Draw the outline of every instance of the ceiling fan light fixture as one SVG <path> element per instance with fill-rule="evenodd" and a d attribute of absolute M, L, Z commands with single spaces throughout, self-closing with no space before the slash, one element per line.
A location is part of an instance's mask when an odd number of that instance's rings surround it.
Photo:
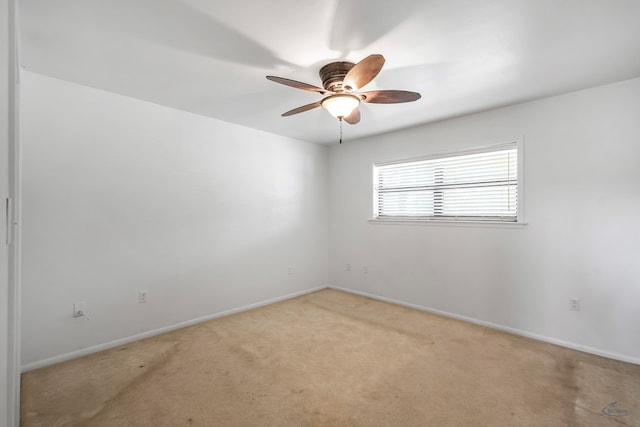
<path fill-rule="evenodd" d="M 321 105 L 334 117 L 340 119 L 347 117 L 352 113 L 354 109 L 358 107 L 360 103 L 360 98 L 354 95 L 348 94 L 335 94 L 323 99 Z"/>

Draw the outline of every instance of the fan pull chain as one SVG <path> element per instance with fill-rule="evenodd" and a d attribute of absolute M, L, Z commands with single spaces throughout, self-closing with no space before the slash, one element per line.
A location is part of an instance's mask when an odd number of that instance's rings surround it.
<path fill-rule="evenodd" d="M 342 135 L 343 131 L 342 129 L 343 123 L 343 119 L 341 118 L 339 118 L 340 124 L 340 138 L 339 143 L 342 144 Z"/>

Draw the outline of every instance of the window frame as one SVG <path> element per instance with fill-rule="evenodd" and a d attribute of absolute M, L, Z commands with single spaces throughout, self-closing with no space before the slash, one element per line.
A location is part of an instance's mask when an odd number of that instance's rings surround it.
<path fill-rule="evenodd" d="M 524 137 L 518 137 L 503 143 L 487 145 L 446 152 L 439 152 L 411 158 L 406 158 L 387 161 L 376 161 L 372 163 L 371 171 L 372 187 L 372 197 L 373 217 L 369 219 L 369 223 L 380 224 L 406 224 L 429 225 L 468 226 L 477 226 L 505 228 L 520 228 L 526 225 L 524 213 Z M 405 217 L 377 217 L 378 209 L 378 196 L 376 186 L 376 168 L 383 166 L 460 156 L 503 150 L 510 148 L 517 148 L 517 182 L 518 188 L 516 220 L 501 220 L 494 217 L 486 219 L 475 217 Z"/>

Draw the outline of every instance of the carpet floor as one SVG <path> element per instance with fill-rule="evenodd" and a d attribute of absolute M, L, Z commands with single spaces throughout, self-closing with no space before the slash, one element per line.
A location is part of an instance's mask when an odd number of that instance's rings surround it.
<path fill-rule="evenodd" d="M 334 290 L 327 289 L 289 300 L 214 320 L 27 373 L 22 375 L 21 424 L 25 426 L 468 426 L 640 426 L 640 366 L 612 360 L 454 320 Z"/>

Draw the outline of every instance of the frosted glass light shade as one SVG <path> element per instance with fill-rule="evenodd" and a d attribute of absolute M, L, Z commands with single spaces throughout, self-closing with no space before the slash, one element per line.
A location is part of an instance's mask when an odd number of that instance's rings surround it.
<path fill-rule="evenodd" d="M 348 94 L 335 94 L 324 99 L 321 105 L 333 116 L 340 119 L 349 116 L 360 103 L 360 99 L 356 96 Z"/>

